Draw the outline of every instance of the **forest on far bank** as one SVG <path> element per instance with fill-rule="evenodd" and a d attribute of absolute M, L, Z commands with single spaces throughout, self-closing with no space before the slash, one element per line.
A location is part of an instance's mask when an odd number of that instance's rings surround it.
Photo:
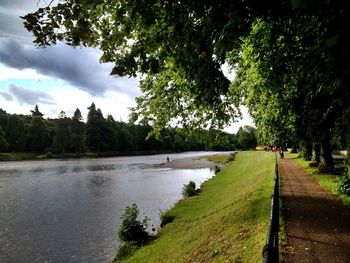
<path fill-rule="evenodd" d="M 103 152 L 116 152 L 120 153 L 143 152 L 171 152 L 194 151 L 220 151 L 242 149 L 253 149 L 257 144 L 255 135 L 256 131 L 254 127 L 248 126 L 241 127 L 236 135 L 217 130 L 199 130 L 191 131 L 181 128 L 166 128 L 161 131 L 157 135 L 149 136 L 153 129 L 148 125 L 141 125 L 119 121 L 115 121 L 112 115 L 108 115 L 105 119 L 101 110 L 93 102 L 88 108 L 89 110 L 86 122 L 84 122 L 81 112 L 77 107 L 72 117 L 68 117 L 62 110 L 57 118 L 45 118 L 36 105 L 29 115 L 10 114 L 0 108 L 0 152 L 31 152 L 61 154 L 66 153 Z"/>

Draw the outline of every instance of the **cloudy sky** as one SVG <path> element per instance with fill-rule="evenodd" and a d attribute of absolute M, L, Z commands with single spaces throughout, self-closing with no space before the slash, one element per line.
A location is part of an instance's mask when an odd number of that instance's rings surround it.
<path fill-rule="evenodd" d="M 93 101 L 100 108 L 104 114 L 112 114 L 116 120 L 128 121 L 129 108 L 135 105 L 135 97 L 141 95 L 138 85 L 138 79 L 115 77 L 109 75 L 113 65 L 99 63 L 100 52 L 96 49 L 86 48 L 72 48 L 62 43 L 45 48 L 36 48 L 32 42 L 34 37 L 24 28 L 22 20 L 18 17 L 35 10 L 39 7 L 45 5 L 45 0 L 0 0 L 0 107 L 10 113 L 16 113 L 29 114 L 31 109 L 37 104 L 46 117 L 57 117 L 60 111 L 64 110 L 68 116 L 72 115 L 75 109 L 79 108 L 86 120 L 87 108 Z M 244 119 L 226 130 L 230 132 L 236 132 L 239 126 L 247 124 L 251 125 L 251 120 L 244 109 Z"/>

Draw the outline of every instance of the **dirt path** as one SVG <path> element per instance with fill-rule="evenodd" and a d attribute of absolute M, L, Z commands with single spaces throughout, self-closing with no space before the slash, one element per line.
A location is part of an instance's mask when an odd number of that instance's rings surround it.
<path fill-rule="evenodd" d="M 311 262 L 315 263 L 320 262 L 332 263 L 343 262 L 350 262 L 350 207 L 343 205 L 341 201 L 336 199 L 331 193 L 317 183 L 314 178 L 309 175 L 291 159 L 285 159 L 280 161 L 280 170 L 282 187 L 281 190 L 284 208 L 284 215 L 286 223 L 286 231 L 289 245 L 285 248 L 284 262 Z"/>

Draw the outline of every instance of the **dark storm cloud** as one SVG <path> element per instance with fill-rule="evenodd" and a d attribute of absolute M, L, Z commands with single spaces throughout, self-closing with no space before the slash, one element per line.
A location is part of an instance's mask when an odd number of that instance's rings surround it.
<path fill-rule="evenodd" d="M 32 42 L 34 38 L 24 27 L 23 20 L 19 17 L 28 13 L 36 11 L 39 7 L 46 7 L 52 0 L 0 0 L 0 62 L 9 67 L 20 69 L 24 69 L 31 68 L 44 75 L 59 78 L 66 81 L 73 86 L 85 91 L 95 96 L 103 96 L 107 90 L 122 92 L 132 98 L 140 94 L 138 87 L 138 80 L 134 79 L 115 77 L 109 75 L 112 68 L 112 64 L 99 64 L 100 53 L 96 49 L 78 48 L 74 49 L 61 43 L 55 46 L 44 48 L 35 48 Z M 56 5 L 59 0 L 54 0 L 52 5 Z"/>
<path fill-rule="evenodd" d="M 8 88 L 9 94 L 10 92 L 12 96 L 16 98 L 21 105 L 24 104 L 35 105 L 39 103 L 44 104 L 52 105 L 56 105 L 53 100 L 53 97 L 46 93 L 41 91 L 37 91 L 17 86 L 13 84 L 9 84 Z"/>
<path fill-rule="evenodd" d="M 4 100 L 11 101 L 13 100 L 13 97 L 10 93 L 6 92 L 0 92 L 0 95 L 4 98 L 6 99 Z"/>
<path fill-rule="evenodd" d="M 10 67 L 18 69 L 33 69 L 42 74 L 48 76 L 59 78 L 66 81 L 72 85 L 95 96 L 103 96 L 106 91 L 117 91 L 126 94 L 130 97 L 134 97 L 139 94 L 138 83 L 138 79 L 120 78 L 114 77 L 109 75 L 112 68 L 112 64 L 103 64 L 99 63 L 99 52 L 94 49 L 82 48 L 73 48 L 61 43 L 54 46 L 49 46 L 45 48 L 39 48 L 29 45 L 21 44 L 14 40 L 7 40 L 0 44 L 0 62 Z"/>
<path fill-rule="evenodd" d="M 0 38 L 7 38 L 20 40 L 21 42 L 30 43 L 34 40 L 32 36 L 23 26 L 23 21 L 20 17 L 28 13 L 33 12 L 38 8 L 47 5 L 44 1 L 28 0 L 0 0 Z"/>

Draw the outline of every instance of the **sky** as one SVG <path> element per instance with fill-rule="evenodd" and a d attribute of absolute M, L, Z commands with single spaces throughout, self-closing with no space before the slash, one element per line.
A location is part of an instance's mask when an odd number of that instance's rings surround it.
<path fill-rule="evenodd" d="M 129 108 L 135 106 L 135 97 L 143 95 L 138 86 L 139 78 L 117 77 L 109 75 L 113 66 L 109 63 L 100 64 L 99 59 L 101 53 L 98 49 L 78 47 L 74 48 L 62 43 L 44 48 L 38 48 L 31 42 L 35 39 L 24 27 L 20 17 L 46 4 L 44 0 L 0 0 L 0 107 L 10 113 L 29 114 L 36 104 L 45 117 L 56 118 L 63 109 L 69 117 L 73 114 L 76 108 L 80 109 L 85 120 L 87 115 L 87 108 L 93 102 L 101 109 L 104 115 L 112 114 L 115 120 L 128 122 Z M 228 132 L 236 132 L 241 125 L 252 125 L 252 121 L 244 107 L 242 107 L 243 119 L 226 128 Z M 228 75 L 229 79 L 234 76 Z"/>

